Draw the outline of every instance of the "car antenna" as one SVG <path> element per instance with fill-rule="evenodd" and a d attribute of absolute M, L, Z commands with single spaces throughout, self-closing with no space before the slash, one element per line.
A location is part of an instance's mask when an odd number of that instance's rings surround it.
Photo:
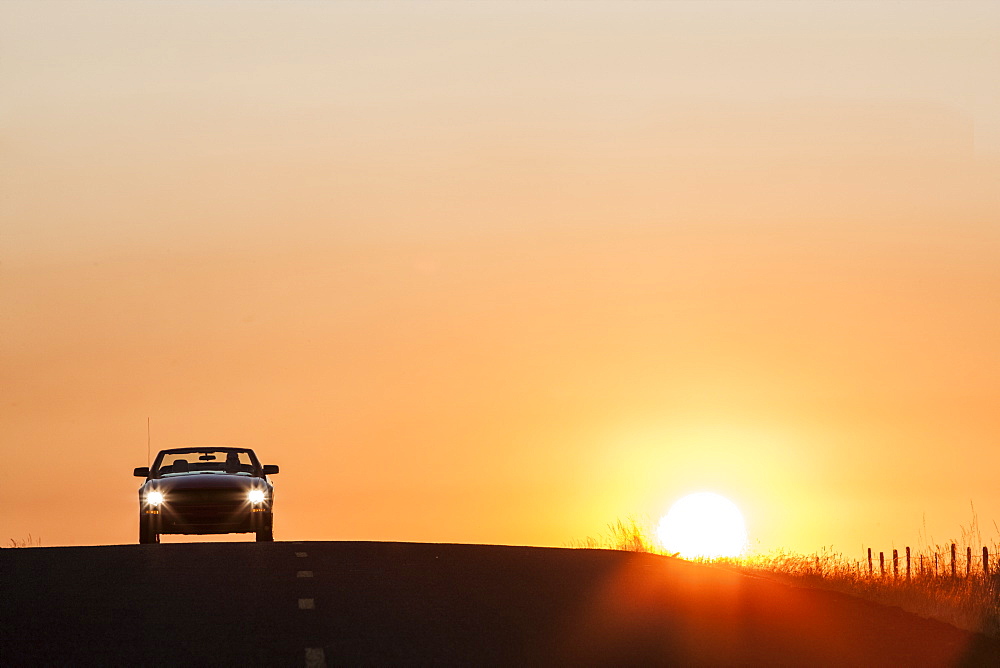
<path fill-rule="evenodd" d="M 147 467 L 150 463 L 150 419 L 147 415 Z"/>

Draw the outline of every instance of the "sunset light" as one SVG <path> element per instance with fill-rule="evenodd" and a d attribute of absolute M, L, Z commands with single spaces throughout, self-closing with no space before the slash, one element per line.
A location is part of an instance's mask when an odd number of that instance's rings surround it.
<path fill-rule="evenodd" d="M 667 551 L 679 553 L 683 557 L 689 558 L 708 557 L 732 557 L 740 555 L 746 547 L 747 533 L 742 513 L 732 501 L 718 494 L 710 492 L 700 492 L 688 495 L 675 502 L 666 515 L 661 519 L 657 532 L 657 538 Z"/>
<path fill-rule="evenodd" d="M 2 665 L 171 665 L 870 665 L 1000 665 L 1000 246 L 1000 1 L 549 0 L 205 0 L 182 2 L 0 0 L 0 379 L 0 542 Z M 881 613 L 860 603 L 899 606 Z"/>
<path fill-rule="evenodd" d="M 956 535 L 972 499 L 985 527 L 1000 516 L 996 407 L 1000 401 L 1000 199 L 999 2 L 981 2 L 545 1 L 335 2 L 171 2 L 3 0 L 0 4 L 4 141 L 0 305 L 6 478 L 0 471 L 0 541 L 42 535 L 46 545 L 120 544 L 135 539 L 136 469 L 162 449 L 211 444 L 252 449 L 283 467 L 278 479 L 276 539 L 395 541 L 562 546 L 632 514 L 656 522 L 684 491 L 714 490 L 736 500 L 751 526 L 755 551 L 838 549 Z M 733 551 L 742 539 L 738 526 L 700 530 L 719 507 L 708 503 L 686 519 L 669 516 L 666 542 L 685 541 L 676 551 Z M 87 526 L 62 511 L 61 493 L 93 500 Z"/>

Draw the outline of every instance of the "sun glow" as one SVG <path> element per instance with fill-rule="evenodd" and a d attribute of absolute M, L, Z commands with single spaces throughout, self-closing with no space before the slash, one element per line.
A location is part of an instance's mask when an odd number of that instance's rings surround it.
<path fill-rule="evenodd" d="M 732 501 L 718 494 L 710 492 L 700 492 L 685 496 L 674 503 L 660 522 L 656 532 L 658 540 L 667 551 L 689 558 L 706 557 L 710 558 L 739 556 L 747 545 L 747 532 L 742 513 Z"/>

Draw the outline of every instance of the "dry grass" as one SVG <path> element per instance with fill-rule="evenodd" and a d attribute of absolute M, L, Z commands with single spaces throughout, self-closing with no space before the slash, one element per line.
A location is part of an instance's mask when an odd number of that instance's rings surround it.
<path fill-rule="evenodd" d="M 894 572 L 891 548 L 885 554 L 885 573 L 880 566 L 878 548 L 873 550 L 872 570 L 868 568 L 867 554 L 853 560 L 828 548 L 810 555 L 779 551 L 746 555 L 738 558 L 704 559 L 703 563 L 780 580 L 793 585 L 830 589 L 906 610 L 925 617 L 938 619 L 964 629 L 1000 638 L 1000 542 L 983 543 L 975 517 L 970 525 L 962 530 L 962 539 L 911 550 L 911 575 L 906 574 L 905 549 L 899 549 L 898 572 Z M 654 539 L 650 523 L 632 517 L 608 524 L 608 531 L 599 538 L 588 538 L 574 546 L 665 554 Z M 951 543 L 958 544 L 955 575 L 951 575 Z M 982 546 L 989 549 L 989 573 L 984 572 L 982 565 Z M 967 564 L 967 546 L 972 548 L 972 562 Z"/>
<path fill-rule="evenodd" d="M 652 537 L 653 533 L 650 529 L 650 522 L 646 519 L 630 516 L 624 520 L 620 519 L 607 525 L 607 532 L 597 537 L 588 537 L 582 541 L 575 541 L 570 547 L 596 549 L 609 549 L 625 551 L 660 554 L 664 553 Z"/>
<path fill-rule="evenodd" d="M 718 564 L 759 575 L 774 577 L 795 584 L 834 590 L 888 605 L 894 605 L 919 615 L 944 621 L 964 629 L 983 632 L 996 637 L 1000 636 L 1000 584 L 996 575 L 998 546 L 994 544 L 990 550 L 991 574 L 985 574 L 974 549 L 971 568 L 966 569 L 966 550 L 960 547 L 956 564 L 956 576 L 951 576 L 950 544 L 911 553 L 911 576 L 906 575 L 905 556 L 901 553 L 898 574 L 893 568 L 891 553 L 887 555 L 885 574 L 881 570 L 877 553 L 873 557 L 873 568 L 869 572 L 867 560 L 849 560 L 841 554 L 825 551 L 811 556 L 779 552 L 762 555 L 751 555 L 736 559 L 715 560 Z M 920 556 L 924 556 L 924 568 L 922 574 L 919 568 Z M 938 558 L 937 573 L 934 568 L 934 556 Z"/>
<path fill-rule="evenodd" d="M 41 541 L 40 537 L 34 539 L 29 532 L 27 539 L 15 539 L 13 538 L 9 539 L 9 545 L 1 547 L 15 548 L 41 547 Z"/>

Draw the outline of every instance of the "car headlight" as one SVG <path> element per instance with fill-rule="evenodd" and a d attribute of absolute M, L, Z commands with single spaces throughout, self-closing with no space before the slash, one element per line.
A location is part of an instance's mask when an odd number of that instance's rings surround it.
<path fill-rule="evenodd" d="M 258 504 L 263 502 L 265 498 L 265 493 L 263 490 L 255 489 L 249 491 L 248 495 L 248 499 L 250 503 L 254 504 Z"/>
<path fill-rule="evenodd" d="M 146 503 L 151 506 L 156 506 L 160 505 L 164 501 L 164 497 L 162 493 L 154 490 L 147 493 L 146 498 Z"/>

